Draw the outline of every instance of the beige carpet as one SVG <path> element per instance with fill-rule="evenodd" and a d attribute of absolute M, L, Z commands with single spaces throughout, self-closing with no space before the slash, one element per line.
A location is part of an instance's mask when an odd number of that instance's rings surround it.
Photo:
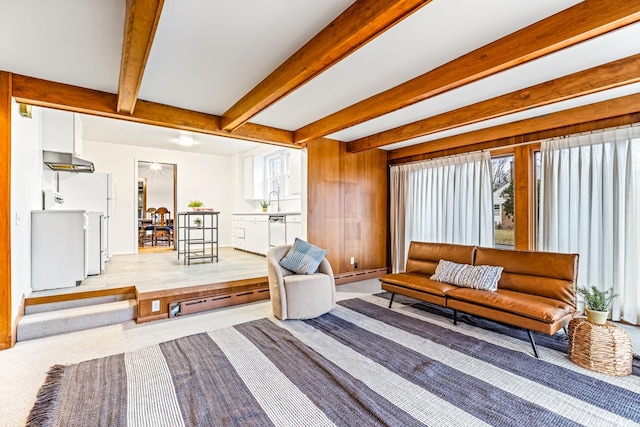
<path fill-rule="evenodd" d="M 18 343 L 14 348 L 0 352 L 0 399 L 3 403 L 0 407 L 0 427 L 23 425 L 34 402 L 37 393 L 50 367 L 57 364 L 69 364 L 134 350 L 187 335 L 224 328 L 248 321 L 271 316 L 271 308 L 269 300 L 256 303 L 221 309 L 211 312 L 137 325 L 133 321 L 121 324 Z M 377 278 L 338 287 L 338 300 L 344 300 L 381 291 Z"/>

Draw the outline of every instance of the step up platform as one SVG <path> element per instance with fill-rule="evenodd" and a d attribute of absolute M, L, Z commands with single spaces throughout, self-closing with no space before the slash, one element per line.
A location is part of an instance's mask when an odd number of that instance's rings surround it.
<path fill-rule="evenodd" d="M 16 341 L 23 341 L 121 323 L 136 319 L 137 313 L 137 305 L 133 288 L 122 288 L 118 291 L 114 290 L 91 292 L 53 296 L 27 298 L 25 302 L 25 315 L 18 321 Z"/>

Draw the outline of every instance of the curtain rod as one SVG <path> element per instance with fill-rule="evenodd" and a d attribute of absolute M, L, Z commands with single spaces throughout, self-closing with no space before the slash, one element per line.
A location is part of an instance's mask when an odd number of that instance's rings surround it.
<path fill-rule="evenodd" d="M 410 162 L 405 162 L 397 164 L 389 165 L 389 168 L 397 166 L 414 164 L 438 160 L 448 159 L 463 156 L 482 153 L 486 152 L 490 152 L 490 149 L 483 149 L 474 151 L 455 154 L 428 159 L 417 160 Z"/>
<path fill-rule="evenodd" d="M 562 139 L 579 136 L 593 135 L 594 134 L 607 132 L 617 130 L 619 130 L 636 127 L 640 127 L 640 121 L 635 123 L 622 125 L 605 128 L 601 129 L 597 129 L 576 133 L 549 138 L 544 139 L 539 141 L 549 141 Z"/>

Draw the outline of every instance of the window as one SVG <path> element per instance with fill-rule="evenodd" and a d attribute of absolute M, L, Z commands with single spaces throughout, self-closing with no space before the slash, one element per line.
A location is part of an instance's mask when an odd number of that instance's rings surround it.
<path fill-rule="evenodd" d="M 492 181 L 493 203 L 493 218 L 495 242 L 495 247 L 512 249 L 514 248 L 515 232 L 514 189 L 514 185 L 513 181 L 514 173 L 513 167 L 514 163 L 514 155 L 506 155 L 492 158 Z"/>
<path fill-rule="evenodd" d="M 278 193 L 281 196 L 290 195 L 290 153 L 285 151 L 279 151 L 271 155 L 265 157 L 265 168 L 266 178 L 265 176 L 266 192 L 267 195 L 274 191 Z"/>

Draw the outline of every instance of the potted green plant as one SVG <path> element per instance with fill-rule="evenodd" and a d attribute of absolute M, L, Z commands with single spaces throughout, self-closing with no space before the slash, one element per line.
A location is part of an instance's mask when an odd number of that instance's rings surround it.
<path fill-rule="evenodd" d="M 261 206 L 263 212 L 267 212 L 267 209 L 269 205 L 269 202 L 265 200 L 264 200 L 260 202 L 260 206 Z"/>
<path fill-rule="evenodd" d="M 188 207 L 192 209 L 192 210 L 196 210 L 196 208 L 201 207 L 203 206 L 203 202 L 199 200 L 195 199 L 189 202 Z"/>
<path fill-rule="evenodd" d="M 609 311 L 609 307 L 613 299 L 619 295 L 614 293 L 612 288 L 602 291 L 595 286 L 591 286 L 591 288 L 585 287 L 577 287 L 577 293 L 583 298 L 585 305 L 585 312 L 589 321 L 596 324 L 606 324 Z"/>
<path fill-rule="evenodd" d="M 193 220 L 194 225 L 199 228 L 203 227 L 202 226 L 202 218 L 200 218 L 198 217 Z"/>

